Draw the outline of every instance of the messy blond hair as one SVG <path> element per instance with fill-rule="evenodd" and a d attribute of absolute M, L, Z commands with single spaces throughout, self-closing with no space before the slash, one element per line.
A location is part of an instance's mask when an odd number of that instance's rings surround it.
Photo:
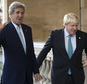
<path fill-rule="evenodd" d="M 79 24 L 79 20 L 76 14 L 74 13 L 69 13 L 65 15 L 63 21 L 63 25 L 66 25 L 72 22 L 77 23 Z"/>

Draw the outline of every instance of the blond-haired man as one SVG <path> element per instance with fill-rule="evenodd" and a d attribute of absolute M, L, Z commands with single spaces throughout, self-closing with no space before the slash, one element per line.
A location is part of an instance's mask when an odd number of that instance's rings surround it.
<path fill-rule="evenodd" d="M 47 54 L 51 49 L 52 47 L 53 55 L 52 71 L 51 76 L 52 80 L 52 84 L 84 84 L 84 80 L 85 78 L 84 73 L 83 66 L 87 66 L 87 60 L 86 60 L 82 62 L 82 53 L 84 48 L 86 55 L 87 53 L 87 33 L 83 32 L 79 30 L 78 29 L 79 20 L 76 14 L 72 13 L 69 13 L 65 15 L 63 21 L 64 28 L 59 30 L 53 30 L 50 35 L 44 46 L 37 59 L 38 64 L 39 68 L 40 66 L 42 63 L 42 62 L 46 56 Z"/>

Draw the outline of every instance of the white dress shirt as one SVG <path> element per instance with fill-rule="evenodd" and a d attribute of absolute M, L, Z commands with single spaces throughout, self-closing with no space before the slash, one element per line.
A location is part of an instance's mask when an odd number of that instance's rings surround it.
<path fill-rule="evenodd" d="M 20 31 L 22 35 L 24 41 L 25 49 L 26 47 L 26 43 L 25 38 L 23 32 L 22 27 L 23 26 L 19 25 L 20 29 Z M 14 26 L 17 32 L 17 28 L 18 26 L 11 21 Z"/>
<path fill-rule="evenodd" d="M 64 32 L 65 44 L 66 51 L 68 52 L 68 42 L 69 34 L 66 30 L 66 28 L 64 28 Z M 74 34 L 73 36 L 72 34 L 71 41 L 73 50 L 73 54 L 76 48 L 76 34 Z"/>

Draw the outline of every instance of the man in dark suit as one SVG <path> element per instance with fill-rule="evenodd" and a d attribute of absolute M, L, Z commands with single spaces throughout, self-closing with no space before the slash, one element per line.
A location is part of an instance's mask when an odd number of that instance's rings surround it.
<path fill-rule="evenodd" d="M 78 30 L 77 26 L 78 28 L 79 21 L 77 15 L 73 13 L 69 13 L 64 16 L 64 24 L 63 22 L 64 28 L 62 29 L 52 31 L 49 37 L 40 53 L 37 59 L 38 64 L 39 68 L 40 66 L 42 63 L 42 62 L 46 56 L 47 54 L 51 49 L 52 47 L 53 54 L 52 71 L 51 75 L 52 83 L 53 84 L 84 84 L 84 80 L 85 78 L 84 73 L 83 66 L 87 66 L 87 60 L 86 60 L 82 62 L 82 53 L 84 48 L 86 55 L 87 53 L 87 35 L 86 33 L 79 30 Z M 70 40 L 69 38 L 70 36 Z"/>
<path fill-rule="evenodd" d="M 32 37 L 32 32 L 30 27 L 24 24 L 22 24 L 23 18 L 24 18 L 25 6 L 23 3 L 17 2 L 13 2 L 9 7 L 9 15 L 11 19 L 11 21 L 1 30 L 0 35 L 0 45 L 2 45 L 4 49 L 4 58 L 5 58 L 4 62 L 2 78 L 2 84 L 33 84 L 33 75 L 32 73 L 36 74 L 34 75 L 36 82 L 39 80 L 39 71 L 36 60 L 34 52 Z M 20 36 L 21 34 L 21 38 Z"/>

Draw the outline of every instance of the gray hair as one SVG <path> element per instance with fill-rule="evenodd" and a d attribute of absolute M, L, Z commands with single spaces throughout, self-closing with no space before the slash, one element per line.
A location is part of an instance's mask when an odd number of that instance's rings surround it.
<path fill-rule="evenodd" d="M 9 13 L 13 14 L 15 9 L 18 8 L 23 8 L 25 12 L 25 5 L 23 3 L 15 1 L 15 2 L 12 3 L 9 7 Z"/>

